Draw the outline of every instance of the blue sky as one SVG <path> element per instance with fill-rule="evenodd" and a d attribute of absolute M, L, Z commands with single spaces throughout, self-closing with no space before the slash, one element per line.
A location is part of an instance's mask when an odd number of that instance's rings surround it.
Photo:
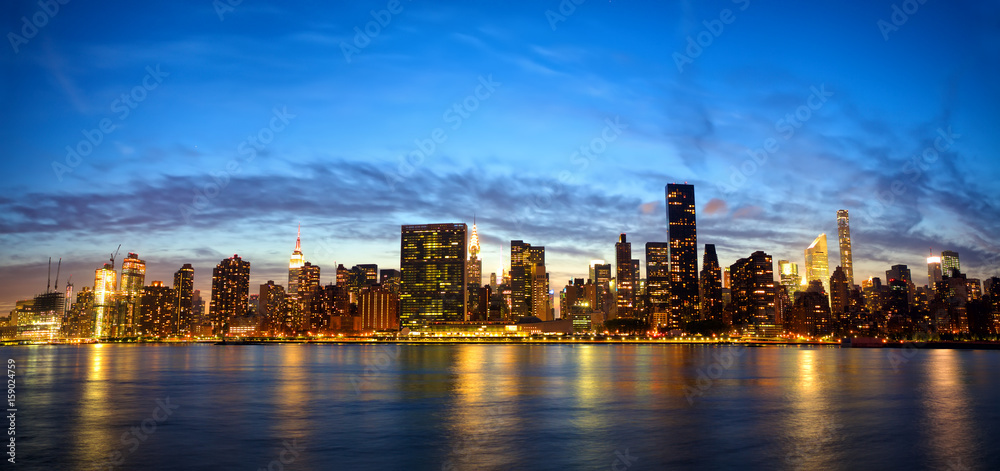
<path fill-rule="evenodd" d="M 857 281 L 899 263 L 910 265 L 917 283 L 924 282 L 927 250 L 958 250 L 965 270 L 982 279 L 998 272 L 998 208 L 1000 88 L 1000 4 L 968 1 L 895 4 L 914 13 L 893 18 L 894 2 L 766 2 L 762 1 L 648 2 L 295 2 L 294 6 L 247 0 L 229 9 L 207 0 L 158 4 L 68 2 L 51 16 L 34 1 L 14 1 L 5 5 L 7 42 L 0 59 L 5 125 L 0 128 L 4 168 L 0 197 L 0 312 L 44 289 L 47 257 L 63 258 L 62 278 L 84 287 L 118 244 L 148 261 L 148 280 L 166 280 L 184 263 L 195 264 L 197 287 L 207 292 L 212 265 L 236 252 L 252 263 L 252 284 L 284 280 L 297 224 L 302 223 L 305 258 L 323 267 L 323 283 L 332 281 L 336 264 L 378 263 L 383 268 L 398 267 L 399 224 L 478 221 L 487 273 L 500 266 L 500 247 L 515 238 L 546 247 L 553 288 L 585 273 L 589 259 L 611 259 L 619 232 L 628 232 L 637 259 L 645 242 L 666 240 L 664 184 L 685 181 L 696 185 L 700 245 L 715 243 L 724 266 L 757 250 L 802 264 L 804 247 L 824 231 L 835 247 L 836 209 L 851 210 Z M 23 18 L 40 20 L 41 27 L 26 28 Z M 86 155 L 68 157 L 67 145 Z"/>

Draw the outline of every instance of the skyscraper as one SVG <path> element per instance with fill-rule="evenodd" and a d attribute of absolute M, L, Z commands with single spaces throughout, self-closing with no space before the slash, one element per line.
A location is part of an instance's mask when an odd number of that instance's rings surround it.
<path fill-rule="evenodd" d="M 299 225 L 295 247 L 290 258 L 288 276 L 288 284 L 287 295 L 293 298 L 297 297 L 299 278 L 299 273 L 305 262 L 304 256 L 301 250 L 301 228 Z"/>
<path fill-rule="evenodd" d="M 525 317 L 531 314 L 531 281 L 530 277 L 531 273 L 528 250 L 531 245 L 525 243 L 521 240 L 512 240 L 510 247 L 511 252 L 510 265 L 511 303 L 511 315 L 515 318 Z"/>
<path fill-rule="evenodd" d="M 846 278 L 848 283 L 849 289 L 853 289 L 854 283 L 853 271 L 852 248 L 848 210 L 842 209 L 837 212 L 838 231 L 840 252 L 840 265 L 843 269 Z"/>
<path fill-rule="evenodd" d="M 467 277 L 466 269 L 467 249 L 467 226 L 463 223 L 451 224 L 403 225 L 401 231 L 400 269 L 401 273 L 400 292 L 400 327 L 415 326 L 427 321 L 462 321 L 466 319 L 465 289 Z"/>
<path fill-rule="evenodd" d="M 956 270 L 960 271 L 960 266 L 959 253 L 952 251 L 941 251 L 941 261 L 943 274 L 950 277 L 954 276 L 952 270 Z"/>
<path fill-rule="evenodd" d="M 669 319 L 669 242 L 646 242 L 645 247 L 646 273 L 646 288 L 650 304 L 651 321 L 653 326 L 666 325 Z"/>
<path fill-rule="evenodd" d="M 755 326 L 772 324 L 776 321 L 774 293 L 773 265 L 771 256 L 761 251 L 756 251 L 747 258 L 740 259 L 731 266 L 731 299 L 734 309 L 732 322 L 734 326 Z"/>
<path fill-rule="evenodd" d="M 222 260 L 213 270 L 211 298 L 209 312 L 213 335 L 226 335 L 230 319 L 234 317 L 247 315 L 248 309 L 250 262 L 243 260 L 235 253 L 233 257 Z"/>
<path fill-rule="evenodd" d="M 93 295 L 93 302 L 95 313 L 95 319 L 94 334 L 95 338 L 110 337 L 112 334 L 115 321 L 115 307 L 117 295 L 117 273 L 113 265 L 109 263 L 105 263 L 103 267 L 95 270 L 95 279 Z"/>
<path fill-rule="evenodd" d="M 176 303 L 177 295 L 174 289 L 166 286 L 162 281 L 153 281 L 150 285 L 143 288 L 141 292 L 137 320 L 137 334 L 145 336 L 162 338 L 176 334 L 176 316 L 174 310 Z"/>
<path fill-rule="evenodd" d="M 545 263 L 545 249 L 541 246 L 533 246 L 528 249 L 531 284 L 531 315 L 543 320 L 544 321 L 553 320 L 550 307 L 549 284 L 548 276 Z"/>
<path fill-rule="evenodd" d="M 697 318 L 699 314 L 697 309 L 699 305 L 698 294 L 699 289 L 698 278 L 698 269 L 695 196 L 693 185 L 681 184 L 667 184 L 666 190 L 668 229 L 668 239 L 670 246 L 670 273 L 671 307 L 672 315 L 678 316 L 683 324 Z"/>
<path fill-rule="evenodd" d="M 399 303 L 397 296 L 380 285 L 371 285 L 362 289 L 359 296 L 358 309 L 362 324 L 362 330 L 369 331 L 397 329 Z"/>
<path fill-rule="evenodd" d="M 931 256 L 927 258 L 928 270 L 928 283 L 930 288 L 933 289 L 936 283 L 942 281 L 942 265 L 941 258 L 937 256 Z"/>
<path fill-rule="evenodd" d="M 320 292 L 321 288 L 320 284 L 321 270 L 320 266 L 313 265 L 309 262 L 305 262 L 299 270 L 296 299 L 297 303 L 297 309 L 293 309 L 298 329 L 304 330 L 308 330 L 307 323 L 310 317 L 313 313 L 310 308 L 314 298 Z"/>
<path fill-rule="evenodd" d="M 192 264 L 184 264 L 174 275 L 174 288 L 176 296 L 176 301 L 174 309 L 174 315 L 176 316 L 175 325 L 178 334 L 183 335 L 190 333 L 191 325 L 195 320 L 193 314 L 194 270 Z"/>
<path fill-rule="evenodd" d="M 121 286 L 121 298 L 125 303 L 122 315 L 117 324 L 114 336 L 120 337 L 134 336 L 137 325 L 141 297 L 145 281 L 145 262 L 138 258 L 138 254 L 130 252 L 122 263 Z"/>
<path fill-rule="evenodd" d="M 479 256 L 481 249 L 477 228 L 474 221 L 469 239 L 468 257 L 467 264 L 467 277 L 468 275 L 466 290 L 468 298 L 468 308 L 469 312 L 474 312 L 478 311 L 479 299 L 479 288 L 482 284 L 482 261 Z"/>
<path fill-rule="evenodd" d="M 703 263 L 700 280 L 701 309 L 702 313 L 701 318 L 705 320 L 722 320 L 723 315 L 722 282 L 722 274 L 714 244 L 706 244 L 703 256 Z"/>
<path fill-rule="evenodd" d="M 632 317 L 634 313 L 635 301 L 635 289 L 637 281 L 634 276 L 634 270 L 632 265 L 631 248 L 631 243 L 627 242 L 625 233 L 620 235 L 620 240 L 615 244 L 616 254 L 616 286 L 617 314 L 619 318 L 625 318 Z"/>
<path fill-rule="evenodd" d="M 785 260 L 779 260 L 778 264 L 780 273 L 780 283 L 784 288 L 789 297 L 793 297 L 795 292 L 799 290 L 801 286 L 801 278 L 799 274 L 798 266 L 796 263 Z"/>
<path fill-rule="evenodd" d="M 849 298 L 851 289 L 846 275 L 846 271 L 843 267 L 837 266 L 834 272 L 830 279 L 830 304 L 834 321 L 839 320 L 843 315 L 849 305 Z"/>
<path fill-rule="evenodd" d="M 805 282 L 820 281 L 823 285 L 825 292 L 829 295 L 829 270 L 827 244 L 827 238 L 825 233 L 819 235 L 805 251 L 805 255 L 806 275 Z"/>
<path fill-rule="evenodd" d="M 298 327 L 291 317 L 291 311 L 289 307 L 284 289 L 281 285 L 276 285 L 272 279 L 265 284 L 260 284 L 258 301 L 259 305 L 260 329 L 265 335 L 275 336 L 280 335 L 287 335 L 293 333 Z"/>

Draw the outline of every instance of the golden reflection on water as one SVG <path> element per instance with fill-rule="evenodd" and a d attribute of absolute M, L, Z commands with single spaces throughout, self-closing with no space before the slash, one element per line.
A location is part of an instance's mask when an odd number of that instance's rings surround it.
<path fill-rule="evenodd" d="M 70 428 L 69 436 L 76 438 L 72 442 L 79 458 L 77 462 L 88 463 L 107 463 L 111 460 L 113 451 L 122 446 L 119 438 L 108 434 L 107 423 L 111 420 L 114 399 L 110 397 L 105 356 L 111 353 L 112 348 L 100 344 L 79 347 L 84 355 L 91 357 L 89 361 L 85 360 L 84 376 L 82 398 L 75 421 L 67 421 L 66 426 Z"/>
<path fill-rule="evenodd" d="M 820 358 L 828 359 L 836 352 L 825 352 L 822 356 L 816 349 L 804 348 L 791 357 L 795 362 L 789 374 L 792 384 L 785 386 L 789 388 L 788 423 L 781 428 L 789 435 L 790 443 L 782 460 L 794 469 L 834 469 L 838 464 L 832 460 L 835 455 L 833 448 L 843 432 L 843 427 L 831 412 L 834 408 L 830 403 L 830 396 L 836 392 L 832 391 L 838 382 L 837 373 L 831 362 L 827 363 L 821 362 Z M 776 354 L 777 349 L 767 353 Z"/>
<path fill-rule="evenodd" d="M 301 436 L 302 431 L 306 429 L 311 419 L 311 414 L 307 407 L 311 402 L 309 379 L 303 372 L 307 369 L 302 366 L 308 353 L 315 353 L 316 349 L 299 344 L 282 345 L 280 350 L 266 353 L 276 353 L 269 357 L 278 360 L 275 373 L 276 394 L 273 395 L 274 401 L 275 415 L 282 418 L 274 424 L 274 429 L 278 431 L 276 436 L 292 438 Z"/>
<path fill-rule="evenodd" d="M 977 456 L 972 431 L 969 426 L 972 421 L 968 396 L 963 380 L 963 372 L 959 366 L 960 356 L 968 353 L 954 350 L 929 350 L 923 352 L 924 368 L 928 386 L 922 389 L 921 405 L 926 418 L 924 422 L 925 437 L 930 441 L 929 449 L 938 465 L 954 469 L 963 469 L 961 462 L 962 457 Z"/>
<path fill-rule="evenodd" d="M 514 410 L 519 388 L 518 380 L 523 375 L 517 368 L 519 354 L 529 353 L 522 347 L 496 347 L 479 345 L 458 349 L 453 368 L 456 383 L 451 397 L 453 402 L 446 420 L 453 431 L 454 438 L 448 451 L 449 463 L 459 469 L 501 468 L 510 466 L 514 451 L 509 448 L 509 442 L 499 437 L 505 430 L 519 429 L 518 411 Z"/>

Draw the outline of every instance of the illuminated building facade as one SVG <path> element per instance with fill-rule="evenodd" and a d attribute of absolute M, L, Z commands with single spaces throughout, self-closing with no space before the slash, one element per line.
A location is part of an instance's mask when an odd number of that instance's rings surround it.
<path fill-rule="evenodd" d="M 467 305 L 470 313 L 479 311 L 480 297 L 479 289 L 482 284 L 482 261 L 479 256 L 481 249 L 476 223 L 474 223 L 470 234 L 469 241 L 467 267 L 467 278 L 466 290 L 468 297 Z"/>
<path fill-rule="evenodd" d="M 394 330 L 398 328 L 399 304 L 399 297 L 380 285 L 372 285 L 361 290 L 358 305 L 358 310 L 361 317 L 362 330 L 371 332 L 376 331 Z"/>
<path fill-rule="evenodd" d="M 209 310 L 209 315 L 212 328 L 212 334 L 218 336 L 227 334 L 230 321 L 233 317 L 245 316 L 248 310 L 250 262 L 242 260 L 237 254 L 232 257 L 222 260 L 213 270 L 211 299 Z"/>
<path fill-rule="evenodd" d="M 510 273 L 511 295 L 511 316 L 516 319 L 533 315 L 543 319 L 549 315 L 548 279 L 545 267 L 545 257 L 544 246 L 533 246 L 520 240 L 512 240 L 511 245 L 511 266 Z"/>
<path fill-rule="evenodd" d="M 682 184 L 667 184 L 666 189 L 668 232 L 668 239 L 670 246 L 670 270 L 671 310 L 673 316 L 679 316 L 681 324 L 697 319 L 700 314 L 698 310 L 699 304 L 698 294 L 699 290 L 695 198 L 694 185 Z"/>
<path fill-rule="evenodd" d="M 301 269 L 305 263 L 304 255 L 301 249 L 301 227 L 299 226 L 297 233 L 296 244 L 289 261 L 288 278 L 288 284 L 287 295 L 293 298 L 297 297 Z"/>
<path fill-rule="evenodd" d="M 121 299 L 124 303 L 124 308 L 121 312 L 122 316 L 118 320 L 113 336 L 120 337 L 135 336 L 140 304 L 140 299 L 145 282 L 145 262 L 138 258 L 138 254 L 130 252 L 122 262 L 121 285 Z"/>
<path fill-rule="evenodd" d="M 175 289 L 164 285 L 161 281 L 153 281 L 150 285 L 143 288 L 140 298 L 137 334 L 141 336 L 163 338 L 177 333 L 175 307 L 177 303 L 177 294 Z"/>
<path fill-rule="evenodd" d="M 619 240 L 615 245 L 616 259 L 616 296 L 617 316 L 620 318 L 626 318 L 633 317 L 635 305 L 635 290 L 637 282 L 632 264 L 631 249 L 631 243 L 627 242 L 626 234 L 622 233 Z"/>
<path fill-rule="evenodd" d="M 825 233 L 818 235 L 804 252 L 805 258 L 806 274 L 804 282 L 820 281 L 823 286 L 826 293 L 829 293 L 829 268 L 828 259 L 827 238 Z"/>
<path fill-rule="evenodd" d="M 541 246 L 533 246 L 528 248 L 531 285 L 531 315 L 543 320 L 544 321 L 552 320 L 551 300 L 549 290 L 549 281 L 545 263 L 545 249 Z"/>
<path fill-rule="evenodd" d="M 667 325 L 669 320 L 669 301 L 670 297 L 669 286 L 669 242 L 646 242 L 645 247 L 646 273 L 646 288 L 650 306 L 649 304 L 652 326 Z"/>
<path fill-rule="evenodd" d="M 780 284 L 785 289 L 788 296 L 793 297 L 795 292 L 799 291 L 801 284 L 801 278 L 799 274 L 798 264 L 785 260 L 779 260 Z"/>
<path fill-rule="evenodd" d="M 465 288 L 467 277 L 466 271 L 467 249 L 467 225 L 463 223 L 450 224 L 402 225 L 401 232 L 400 268 L 401 273 L 400 292 L 400 327 L 415 326 L 426 322 L 443 321 L 455 322 L 466 320 Z"/>
<path fill-rule="evenodd" d="M 941 251 L 941 261 L 943 274 L 950 277 L 953 276 L 953 271 L 960 271 L 960 264 L 959 253 L 952 251 Z"/>
<path fill-rule="evenodd" d="M 928 283 L 931 288 L 933 288 L 937 282 L 942 281 L 942 265 L 941 258 L 937 256 L 932 256 L 927 258 L 928 272 Z"/>
<path fill-rule="evenodd" d="M 292 319 L 287 297 L 283 286 L 275 284 L 274 280 L 270 280 L 266 283 L 260 285 L 258 297 L 260 330 L 264 335 L 273 336 L 290 335 L 294 333 L 298 327 Z"/>
<path fill-rule="evenodd" d="M 194 286 L 194 270 L 192 264 L 188 263 L 183 265 L 179 270 L 174 273 L 174 281 L 173 285 L 176 295 L 176 301 L 174 309 L 174 314 L 176 317 L 175 325 L 179 335 L 188 335 L 191 330 L 192 323 L 196 321 L 194 314 L 193 298 Z"/>
<path fill-rule="evenodd" d="M 320 284 L 321 270 L 321 266 L 313 265 L 309 262 L 305 262 L 299 270 L 297 288 L 297 292 L 295 298 L 297 305 L 293 313 L 297 316 L 294 320 L 302 330 L 309 330 L 306 324 L 309 317 L 313 315 L 311 305 L 313 298 L 317 295 L 321 288 Z"/>
<path fill-rule="evenodd" d="M 843 269 L 849 288 L 853 289 L 854 283 L 852 246 L 850 230 L 849 215 L 848 210 L 844 209 L 837 211 L 838 234 L 840 253 L 840 265 Z"/>
<path fill-rule="evenodd" d="M 110 337 L 114 331 L 117 293 L 117 273 L 113 265 L 107 263 L 101 268 L 97 269 L 95 273 L 94 292 L 93 296 L 94 300 L 95 321 L 94 336 L 98 338 Z"/>

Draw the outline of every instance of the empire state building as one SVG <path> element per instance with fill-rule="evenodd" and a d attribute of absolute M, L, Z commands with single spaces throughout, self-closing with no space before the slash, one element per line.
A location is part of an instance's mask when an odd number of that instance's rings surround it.
<path fill-rule="evenodd" d="M 303 254 L 301 250 L 301 226 L 299 226 L 298 233 L 294 250 L 290 258 L 288 278 L 288 289 L 287 293 L 292 297 L 296 297 L 298 292 L 299 282 L 299 277 L 301 270 L 305 263 Z"/>

